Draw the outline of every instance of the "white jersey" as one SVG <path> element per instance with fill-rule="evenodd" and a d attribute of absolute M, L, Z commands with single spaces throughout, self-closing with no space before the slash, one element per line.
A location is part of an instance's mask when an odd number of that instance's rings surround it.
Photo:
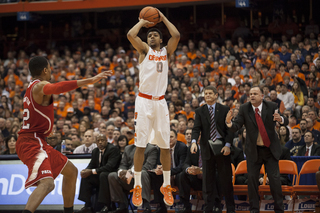
<path fill-rule="evenodd" d="M 150 46 L 148 52 L 148 53 L 140 65 L 139 82 L 139 91 L 142 93 L 154 96 L 161 96 L 165 94 L 167 88 L 168 80 L 168 68 L 167 51 L 165 47 L 161 48 L 160 51 L 153 50 Z"/>

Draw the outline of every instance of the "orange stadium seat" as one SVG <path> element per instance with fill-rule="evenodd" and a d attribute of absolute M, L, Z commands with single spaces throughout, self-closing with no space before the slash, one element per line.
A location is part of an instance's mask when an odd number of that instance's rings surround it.
<path fill-rule="evenodd" d="M 298 171 L 297 166 L 295 162 L 290 160 L 279 160 L 279 166 L 280 174 L 289 174 L 293 175 L 293 178 L 292 185 L 296 184 L 295 183 L 295 181 L 298 175 Z M 262 195 L 271 194 L 270 187 L 269 185 L 266 185 L 266 179 L 267 175 L 265 175 L 263 185 L 260 185 L 259 188 L 259 193 Z M 285 195 L 292 195 L 293 190 L 293 186 L 284 185 L 282 185 L 282 193 Z"/>
<path fill-rule="evenodd" d="M 234 178 L 234 180 L 236 175 L 245 174 L 247 173 L 247 164 L 246 160 L 242 160 L 238 165 L 235 171 Z M 248 195 L 248 186 L 246 185 L 233 185 L 234 191 L 234 195 Z M 265 177 L 265 169 L 263 164 L 260 170 L 260 174 L 263 174 Z M 232 181 L 235 182 L 235 180 Z"/>

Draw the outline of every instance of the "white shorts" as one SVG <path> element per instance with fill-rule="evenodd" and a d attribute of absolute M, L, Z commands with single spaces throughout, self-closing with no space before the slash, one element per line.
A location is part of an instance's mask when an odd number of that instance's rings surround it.
<path fill-rule="evenodd" d="M 137 147 L 141 147 L 145 148 L 148 143 L 156 144 L 163 149 L 169 149 L 170 145 L 170 130 L 169 113 L 166 101 L 165 99 L 159 100 L 152 100 L 137 96 L 135 104 L 135 144 Z"/>

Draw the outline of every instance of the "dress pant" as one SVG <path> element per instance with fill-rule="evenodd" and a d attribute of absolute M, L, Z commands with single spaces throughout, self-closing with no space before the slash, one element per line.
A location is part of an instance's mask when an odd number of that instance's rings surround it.
<path fill-rule="evenodd" d="M 221 187 L 222 193 L 225 197 L 227 212 L 235 211 L 235 206 L 233 192 L 232 177 L 231 160 L 230 155 L 226 156 L 222 155 L 214 155 L 211 149 L 210 150 L 211 154 L 209 160 L 202 160 L 203 170 L 203 187 L 202 187 L 204 202 L 205 200 L 205 205 L 204 210 L 207 212 L 212 212 L 214 204 L 217 203 L 216 200 L 218 197 L 219 192 L 218 192 L 216 171 L 218 172 L 219 184 Z"/>
<path fill-rule="evenodd" d="M 191 175 L 186 173 L 186 171 L 183 171 L 177 175 L 177 185 L 179 189 L 179 195 L 185 207 L 185 208 L 190 209 L 191 207 L 191 205 L 189 201 L 190 197 L 190 192 L 191 188 L 195 190 L 202 190 L 202 179 L 198 178 L 198 176 L 196 175 Z"/>
<path fill-rule="evenodd" d="M 127 193 L 133 188 L 134 184 L 134 179 L 131 180 L 130 184 L 128 184 L 120 179 L 117 172 L 112 172 L 108 177 L 111 196 L 111 199 L 113 202 L 124 203 L 127 208 L 129 204 L 128 201 L 128 197 Z M 141 174 L 142 194 L 142 198 L 150 202 L 151 190 L 150 177 L 147 171 L 143 170 L 142 170 Z"/>
<path fill-rule="evenodd" d="M 269 148 L 265 147 L 261 147 L 257 146 L 258 158 L 256 162 L 250 161 L 250 155 L 247 155 L 247 159 L 248 181 L 248 190 L 250 206 L 250 212 L 259 212 L 259 195 L 258 191 L 259 183 L 259 178 L 260 170 L 263 163 L 265 166 L 266 172 L 268 175 L 271 193 L 273 197 L 274 203 L 274 211 L 277 213 L 284 212 L 283 201 L 279 169 L 278 160 L 275 159 Z"/>
<path fill-rule="evenodd" d="M 111 200 L 109 187 L 108 178 L 109 173 L 107 172 L 101 172 L 100 174 L 94 175 L 94 174 L 87 177 L 88 178 L 83 178 L 81 179 L 79 195 L 78 199 L 83 201 L 86 203 L 90 203 L 91 201 L 92 192 L 93 188 L 97 188 L 99 189 L 98 200 L 99 203 L 103 203 L 105 205 L 109 208 L 111 207 Z"/>

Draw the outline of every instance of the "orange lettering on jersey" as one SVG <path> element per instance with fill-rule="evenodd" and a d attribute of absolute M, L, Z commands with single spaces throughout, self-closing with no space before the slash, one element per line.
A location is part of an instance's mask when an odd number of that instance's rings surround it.
<path fill-rule="evenodd" d="M 160 61 L 165 61 L 167 58 L 166 54 L 165 56 L 161 56 L 149 55 L 149 60 Z"/>

